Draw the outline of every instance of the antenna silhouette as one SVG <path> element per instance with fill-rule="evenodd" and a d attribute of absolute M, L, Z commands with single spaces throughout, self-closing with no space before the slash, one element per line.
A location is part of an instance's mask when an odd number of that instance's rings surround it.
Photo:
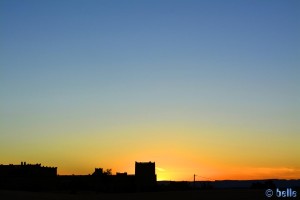
<path fill-rule="evenodd" d="M 195 177 L 198 175 L 194 174 L 194 183 L 193 181 L 194 185 L 193 183 L 195 189 Z"/>

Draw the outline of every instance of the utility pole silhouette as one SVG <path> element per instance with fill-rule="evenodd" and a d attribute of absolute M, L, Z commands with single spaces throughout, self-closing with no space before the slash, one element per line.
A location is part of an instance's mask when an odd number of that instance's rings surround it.
<path fill-rule="evenodd" d="M 193 181 L 194 184 L 193 185 L 195 190 L 195 177 L 198 175 L 194 174 L 194 183 Z"/>

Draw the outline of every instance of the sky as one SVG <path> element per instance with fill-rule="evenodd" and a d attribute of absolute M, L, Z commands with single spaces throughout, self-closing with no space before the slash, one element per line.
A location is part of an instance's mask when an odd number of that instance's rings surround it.
<path fill-rule="evenodd" d="M 111 168 L 113 173 L 126 172 L 133 174 L 135 161 L 156 162 L 157 180 L 193 180 L 193 174 L 197 175 L 195 180 L 252 179 L 281 178 L 288 179 L 300 179 L 300 69 L 300 2 L 296 0 L 193 1 L 189 0 L 130 0 L 126 1 L 116 0 L 43 0 L 0 0 L 0 164 L 18 164 L 22 161 L 29 163 L 40 163 L 45 166 L 57 166 L 59 174 L 91 174 L 96 167 Z"/>

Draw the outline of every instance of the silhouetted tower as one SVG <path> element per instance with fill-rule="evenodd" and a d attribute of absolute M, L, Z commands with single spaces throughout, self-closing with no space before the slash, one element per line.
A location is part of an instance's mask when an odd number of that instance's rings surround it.
<path fill-rule="evenodd" d="M 138 191 L 147 191 L 154 190 L 156 186 L 156 181 L 155 166 L 155 162 L 135 162 L 135 171 L 136 183 L 136 187 Z"/>
<path fill-rule="evenodd" d="M 95 168 L 95 170 L 93 174 L 91 174 L 95 176 L 99 176 L 103 175 L 103 168 Z"/>

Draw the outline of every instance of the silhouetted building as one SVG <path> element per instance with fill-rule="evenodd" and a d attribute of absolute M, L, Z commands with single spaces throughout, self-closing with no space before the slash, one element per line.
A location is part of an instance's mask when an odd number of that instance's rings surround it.
<path fill-rule="evenodd" d="M 20 165 L 0 165 L 0 189 L 16 189 L 35 190 L 50 189 L 54 189 L 56 184 L 57 176 L 57 167 L 45 167 L 40 164 L 25 164 L 27 163 L 22 161 Z"/>
<path fill-rule="evenodd" d="M 22 161 L 20 165 L 0 165 L 0 189 L 43 190 L 69 190 L 73 192 L 80 190 L 93 190 L 101 192 L 123 192 L 146 191 L 152 191 L 156 189 L 156 185 L 155 162 L 135 162 L 135 174 L 127 174 L 127 172 L 122 173 L 118 172 L 113 176 L 110 169 L 105 171 L 101 168 L 96 168 L 92 175 L 57 175 L 57 167 L 49 167 L 41 166 L 41 164 L 25 164 L 27 163 Z"/>
<path fill-rule="evenodd" d="M 21 165 L 11 165 L 13 164 L 7 165 L 0 165 L 0 176 L 3 177 L 53 177 L 57 176 L 57 167 L 49 167 L 41 166 L 41 164 L 26 164 L 26 162 L 21 162 Z"/>
<path fill-rule="evenodd" d="M 103 168 L 95 168 L 95 170 L 93 174 L 91 174 L 95 176 L 96 174 L 96 176 L 103 175 Z"/>
<path fill-rule="evenodd" d="M 136 185 L 136 189 L 139 191 L 145 191 L 154 190 L 156 186 L 156 181 L 155 166 L 155 162 L 135 162 L 135 173 Z"/>

